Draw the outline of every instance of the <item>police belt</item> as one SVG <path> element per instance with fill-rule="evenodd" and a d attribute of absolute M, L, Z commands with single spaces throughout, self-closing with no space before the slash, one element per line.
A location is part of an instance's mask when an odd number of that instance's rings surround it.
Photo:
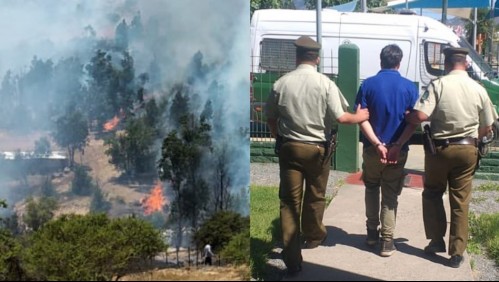
<path fill-rule="evenodd" d="M 478 140 L 477 138 L 467 137 L 456 137 L 458 138 L 438 139 L 433 139 L 435 146 L 439 146 L 458 145 L 472 145 L 476 147 L 478 146 Z"/>
<path fill-rule="evenodd" d="M 283 144 L 289 142 L 299 143 L 311 145 L 319 146 L 324 148 L 325 146 L 325 141 L 304 141 L 291 139 L 284 137 L 282 137 L 283 141 Z"/>

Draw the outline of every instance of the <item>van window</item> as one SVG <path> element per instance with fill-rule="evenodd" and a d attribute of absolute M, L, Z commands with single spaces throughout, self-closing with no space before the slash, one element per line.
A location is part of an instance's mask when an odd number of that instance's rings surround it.
<path fill-rule="evenodd" d="M 435 76 L 440 76 L 444 74 L 444 56 L 442 52 L 445 48 L 449 47 L 451 45 L 434 42 L 424 42 L 424 59 L 426 68 L 428 73 Z"/>
<path fill-rule="evenodd" d="M 294 45 L 295 40 L 287 39 L 264 38 L 261 42 L 260 66 L 263 70 L 272 71 L 290 71 L 296 69 L 296 48 Z"/>

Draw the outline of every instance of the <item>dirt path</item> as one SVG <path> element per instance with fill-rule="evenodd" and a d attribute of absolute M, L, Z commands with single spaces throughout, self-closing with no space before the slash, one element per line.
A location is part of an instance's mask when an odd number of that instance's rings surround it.
<path fill-rule="evenodd" d="M 109 158 L 105 153 L 108 147 L 104 145 L 104 140 L 95 139 L 92 135 L 83 155 L 77 154 L 75 157 L 75 161 L 91 168 L 90 175 L 99 185 L 105 194 L 107 193 L 108 200 L 114 199 L 127 204 L 136 204 L 148 194 L 153 184 L 153 179 L 143 184 L 132 181 L 120 180 L 121 173 L 113 165 L 109 163 Z"/>

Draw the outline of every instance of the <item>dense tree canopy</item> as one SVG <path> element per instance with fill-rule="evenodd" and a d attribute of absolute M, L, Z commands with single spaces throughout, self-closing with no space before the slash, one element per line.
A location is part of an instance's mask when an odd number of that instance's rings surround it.
<path fill-rule="evenodd" d="M 30 238 L 28 245 L 24 252 L 25 267 L 29 277 L 35 280 L 44 280 L 95 281 L 104 280 L 109 281 L 113 278 L 119 277 L 136 266 L 135 263 L 151 259 L 155 255 L 166 248 L 158 231 L 149 224 L 139 219 L 131 217 L 111 220 L 103 214 L 90 214 L 85 216 L 77 215 L 66 215 L 47 224 Z"/>
<path fill-rule="evenodd" d="M 211 245 L 214 251 L 220 251 L 229 243 L 232 237 L 240 233 L 249 228 L 249 217 L 243 217 L 238 213 L 227 211 L 222 211 L 214 214 L 202 224 L 198 232 L 194 236 L 194 241 L 197 247 L 200 248 L 207 244 Z"/>

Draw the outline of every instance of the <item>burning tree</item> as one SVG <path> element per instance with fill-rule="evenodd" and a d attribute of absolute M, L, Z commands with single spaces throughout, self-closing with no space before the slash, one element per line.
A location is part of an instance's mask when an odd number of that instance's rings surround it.
<path fill-rule="evenodd" d="M 155 153 L 153 147 L 155 135 L 155 130 L 147 125 L 147 121 L 143 118 L 131 119 L 128 121 L 124 132 L 115 137 L 106 140 L 105 144 L 109 146 L 105 153 L 111 157 L 110 162 L 129 175 L 133 175 L 135 173 L 142 173 L 151 171 L 154 167 L 154 159 Z"/>
<path fill-rule="evenodd" d="M 165 204 L 169 204 L 163 195 L 163 189 L 162 185 L 160 181 L 157 181 L 156 185 L 153 188 L 149 197 L 145 198 L 142 203 L 144 207 L 145 211 L 144 212 L 145 215 L 150 215 L 156 212 L 162 211 L 164 208 Z"/>
<path fill-rule="evenodd" d="M 87 96 L 85 98 L 87 114 L 98 121 L 98 128 L 103 128 L 104 123 L 114 117 L 113 121 L 117 124 L 116 118 L 118 114 L 123 114 L 128 117 L 133 109 L 134 102 L 139 102 L 140 91 L 143 89 L 144 79 L 140 77 L 148 76 L 142 73 L 136 80 L 135 75 L 134 58 L 126 51 L 117 53 L 110 51 L 98 49 L 85 68 L 89 75 Z M 119 58 L 119 65 L 113 64 L 113 55 Z"/>

